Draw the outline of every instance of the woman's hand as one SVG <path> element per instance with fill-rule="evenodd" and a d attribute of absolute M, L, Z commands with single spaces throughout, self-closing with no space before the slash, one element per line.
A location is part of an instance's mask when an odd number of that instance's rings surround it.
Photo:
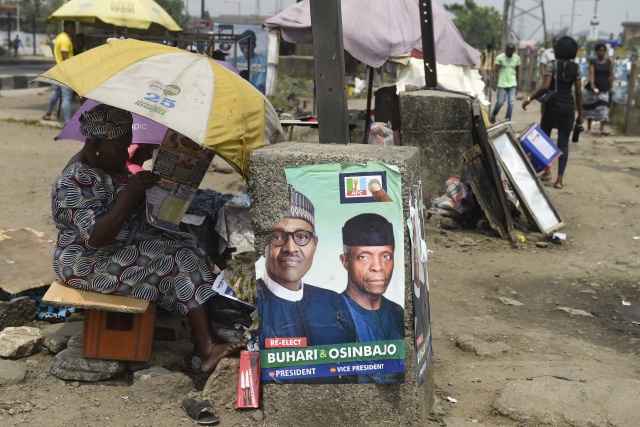
<path fill-rule="evenodd" d="M 151 188 L 154 184 L 154 183 L 158 181 L 159 177 L 151 172 L 147 171 L 141 171 L 131 177 L 130 181 L 125 191 L 126 192 L 136 199 L 143 194 L 146 190 Z"/>
<path fill-rule="evenodd" d="M 159 180 L 159 176 L 147 171 L 143 171 L 132 176 L 125 190 L 112 207 L 104 213 L 96 217 L 94 228 L 87 243 L 94 248 L 98 248 L 106 246 L 112 243 L 119 233 L 128 217 L 130 212 L 147 189 L 151 188 L 156 181 Z"/>
<path fill-rule="evenodd" d="M 530 103 L 530 101 L 528 100 L 524 100 L 522 106 L 523 110 L 526 110 L 526 108 Z"/>
<path fill-rule="evenodd" d="M 579 113 L 576 119 L 576 123 L 579 124 L 583 124 L 584 120 L 582 115 L 583 114 Z"/>

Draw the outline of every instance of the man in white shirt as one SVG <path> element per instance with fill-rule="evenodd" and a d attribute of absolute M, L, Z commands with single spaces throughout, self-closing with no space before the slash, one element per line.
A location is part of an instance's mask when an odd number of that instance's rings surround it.
<path fill-rule="evenodd" d="M 559 38 L 558 36 L 554 36 L 552 40 L 552 47 L 543 51 L 539 60 L 540 66 L 539 73 L 540 81 L 542 82 L 544 78 L 544 74 L 547 64 L 555 60 L 555 52 L 554 50 Z"/>

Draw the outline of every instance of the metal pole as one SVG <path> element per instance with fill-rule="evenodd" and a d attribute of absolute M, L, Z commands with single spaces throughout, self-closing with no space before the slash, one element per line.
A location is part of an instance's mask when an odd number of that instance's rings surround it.
<path fill-rule="evenodd" d="M 314 67 L 314 77 L 316 86 L 318 114 L 319 143 L 349 143 L 348 114 L 346 94 L 343 37 L 342 31 L 341 0 L 310 0 L 311 23 L 313 43 Z"/>
<path fill-rule="evenodd" d="M 575 4 L 576 0 L 573 0 L 572 3 L 572 9 L 571 16 L 570 27 L 569 36 L 572 37 L 573 37 L 573 28 L 574 20 L 575 8 Z"/>
<path fill-rule="evenodd" d="M 504 50 L 508 42 L 510 26 L 509 25 L 509 12 L 511 5 L 511 0 L 504 0 L 502 22 L 501 39 L 500 50 Z"/>
<path fill-rule="evenodd" d="M 11 51 L 11 13 L 9 12 L 7 12 L 8 19 L 7 20 L 7 25 L 8 25 L 7 29 L 8 37 L 7 44 L 8 42 L 7 48 L 8 46 L 9 51 Z"/>
<path fill-rule="evenodd" d="M 425 83 L 426 87 L 437 87 L 437 79 L 436 60 L 434 34 L 433 23 L 433 17 L 431 0 L 419 0 L 419 4 L 421 19 L 422 44 L 425 74 Z"/>
<path fill-rule="evenodd" d="M 36 56 L 36 17 L 35 12 L 32 16 L 32 24 L 33 44 L 33 55 Z"/>
<path fill-rule="evenodd" d="M 365 127 L 364 134 L 366 138 L 370 127 L 370 118 L 371 106 L 373 86 L 374 68 L 369 66 L 368 86 L 367 93 L 367 101 L 365 121 Z M 363 143 L 367 143 L 366 139 Z"/>

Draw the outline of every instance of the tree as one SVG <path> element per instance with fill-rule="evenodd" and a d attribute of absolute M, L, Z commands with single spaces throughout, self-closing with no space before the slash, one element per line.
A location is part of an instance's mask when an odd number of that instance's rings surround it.
<path fill-rule="evenodd" d="M 182 16 L 183 2 L 179 0 L 155 0 L 174 20 L 177 24 L 183 27 L 186 22 L 185 18 L 189 15 Z"/>
<path fill-rule="evenodd" d="M 493 7 L 480 7 L 472 0 L 464 0 L 464 4 L 457 4 L 444 5 L 445 9 L 456 16 L 453 20 L 465 41 L 470 45 L 481 50 L 486 48 L 488 44 L 492 44 L 495 48 L 500 41 L 501 25 L 501 13 Z"/>

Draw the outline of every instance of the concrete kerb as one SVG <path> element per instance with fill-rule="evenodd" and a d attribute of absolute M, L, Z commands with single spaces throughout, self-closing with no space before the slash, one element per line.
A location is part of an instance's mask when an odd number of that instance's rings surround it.
<path fill-rule="evenodd" d="M 362 426 L 425 426 L 432 403 L 434 390 L 432 363 L 426 375 L 426 382 L 417 386 L 416 358 L 414 342 L 410 238 L 405 228 L 405 316 L 404 320 L 406 352 L 405 361 L 405 383 L 396 385 L 353 384 L 319 385 L 286 385 L 268 384 L 263 387 L 263 401 L 267 425 L 280 427 L 305 425 L 309 427 L 335 425 Z M 274 224 L 288 212 L 288 201 L 285 168 L 309 164 L 362 163 L 373 161 L 398 166 L 402 179 L 403 217 L 409 216 L 409 192 L 412 185 L 418 182 L 421 175 L 419 150 L 414 147 L 391 147 L 356 144 L 329 144 L 286 142 L 253 151 L 250 156 L 250 168 L 249 193 L 252 201 L 251 214 L 257 249 L 263 251 Z"/>

